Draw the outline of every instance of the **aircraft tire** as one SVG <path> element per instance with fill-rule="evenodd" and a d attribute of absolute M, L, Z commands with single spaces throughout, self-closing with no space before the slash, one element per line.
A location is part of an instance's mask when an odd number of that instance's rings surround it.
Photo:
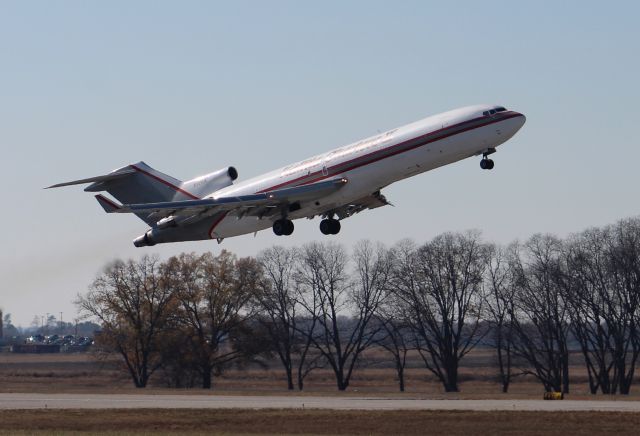
<path fill-rule="evenodd" d="M 483 158 L 480 162 L 480 165 L 481 169 L 485 170 L 488 169 L 488 162 L 487 164 L 488 159 Z"/>
<path fill-rule="evenodd" d="M 331 232 L 331 220 L 327 219 L 323 219 L 320 223 L 320 231 L 325 235 L 333 234 Z"/>
<path fill-rule="evenodd" d="M 330 226 L 331 234 L 334 235 L 338 234 L 339 233 L 341 229 L 341 225 L 340 221 L 335 219 L 331 219 L 330 222 Z"/>
<path fill-rule="evenodd" d="M 279 219 L 274 222 L 272 227 L 275 235 L 280 236 L 284 234 L 285 226 L 284 220 Z"/>
<path fill-rule="evenodd" d="M 488 159 L 487 162 L 488 165 L 487 168 L 489 170 L 493 169 L 495 164 L 494 165 L 494 161 L 492 159 Z"/>
<path fill-rule="evenodd" d="M 294 226 L 293 221 L 289 220 L 283 220 L 285 223 L 283 234 L 288 236 L 292 234 L 294 230 Z"/>

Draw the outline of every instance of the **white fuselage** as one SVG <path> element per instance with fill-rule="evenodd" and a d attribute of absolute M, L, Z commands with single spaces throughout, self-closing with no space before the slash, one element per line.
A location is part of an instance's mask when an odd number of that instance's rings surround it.
<path fill-rule="evenodd" d="M 344 177 L 349 183 L 331 195 L 307 204 L 302 204 L 301 208 L 286 215 L 290 220 L 325 214 L 336 208 L 371 194 L 396 181 L 491 150 L 508 140 L 521 128 L 525 121 L 525 116 L 517 112 L 505 110 L 489 114 L 496 106 L 481 105 L 462 108 L 436 115 L 365 139 L 222 189 L 210 194 L 208 198 L 224 197 L 251 194 L 310 183 L 329 178 Z M 224 238 L 253 232 L 269 228 L 277 217 L 259 218 L 252 216 L 240 218 L 236 216 L 223 216 L 214 220 L 209 231 L 210 238 Z"/>

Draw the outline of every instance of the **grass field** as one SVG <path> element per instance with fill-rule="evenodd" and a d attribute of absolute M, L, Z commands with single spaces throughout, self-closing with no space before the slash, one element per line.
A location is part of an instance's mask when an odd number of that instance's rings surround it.
<path fill-rule="evenodd" d="M 515 378 L 508 394 L 502 394 L 493 362 L 494 356 L 491 350 L 475 350 L 463 359 L 460 371 L 460 392 L 445 394 L 440 385 L 415 356 L 410 360 L 406 373 L 406 390 L 404 394 L 399 393 L 394 371 L 380 354 L 368 354 L 364 367 L 356 369 L 349 389 L 340 395 L 410 396 L 420 398 L 461 398 L 468 399 L 503 398 L 542 399 L 543 386 L 530 376 Z M 59 354 L 39 355 L 0 353 L 0 392 L 111 393 L 141 393 L 132 384 L 126 373 L 117 368 L 118 360 L 98 361 L 88 354 Z M 283 374 L 277 362 L 269 362 L 268 369 L 253 367 L 242 369 L 230 369 L 221 376 L 214 379 L 213 393 L 279 395 L 287 393 Z M 337 391 L 332 372 L 325 368 L 313 372 L 305 382 L 305 392 L 295 394 L 334 395 Z M 601 395 L 593 396 L 588 393 L 585 371 L 581 364 L 580 355 L 574 355 L 571 370 L 571 399 L 606 399 Z M 196 388 L 188 389 L 170 389 L 164 384 L 160 372 L 152 377 L 150 385 L 144 392 L 179 394 L 183 392 L 191 394 L 212 392 Z M 615 396 L 616 400 L 640 400 L 640 387 L 634 387 L 630 396 Z"/>
<path fill-rule="evenodd" d="M 603 412 L 599 413 L 576 412 L 568 413 L 514 412 L 396 411 L 372 412 L 362 411 L 287 410 L 142 410 L 114 410 L 88 411 L 84 410 L 0 411 L 0 435 L 27 434 L 43 435 L 56 434 L 115 434 L 119 435 L 164 434 L 248 434 L 324 435 L 405 435 L 445 434 L 450 435 L 492 435 L 496 434 L 527 435 L 539 434 L 552 435 L 606 435 L 636 434 L 640 424 L 640 414 Z"/>
<path fill-rule="evenodd" d="M 391 434 L 395 435 L 430 434 L 464 435 L 501 434 L 519 435 L 540 434 L 557 435 L 592 434 L 637 434 L 640 427 L 640 414 L 609 412 L 515 412 L 387 411 L 276 410 L 246 410 L 139 409 L 135 410 L 0 410 L 0 435 L 135 434 L 319 434 Z M 0 353 L 0 392 L 79 393 L 100 393 L 209 394 L 213 392 L 200 389 L 167 389 L 160 377 L 153 379 L 150 387 L 142 391 L 133 387 L 126 374 L 117 369 L 117 359 L 104 362 L 97 361 L 87 354 L 27 355 Z M 476 350 L 465 359 L 461 368 L 461 392 L 444 394 L 440 385 L 414 357 L 407 370 L 407 393 L 399 393 L 394 371 L 377 355 L 369 355 L 365 366 L 357 370 L 348 391 L 339 395 L 477 399 L 496 398 L 542 398 L 543 387 L 530 377 L 516 377 L 508 394 L 501 394 L 493 365 L 493 354 L 488 350 Z M 231 369 L 215 379 L 213 393 L 234 394 L 286 395 L 283 375 L 276 361 L 267 368 Z M 574 356 L 574 365 L 571 369 L 571 399 L 591 399 L 640 400 L 635 387 L 631 395 L 610 397 L 588 395 L 586 377 L 578 356 Z M 338 395 L 332 373 L 327 370 L 317 370 L 306 380 L 305 391 L 296 395 Z"/>

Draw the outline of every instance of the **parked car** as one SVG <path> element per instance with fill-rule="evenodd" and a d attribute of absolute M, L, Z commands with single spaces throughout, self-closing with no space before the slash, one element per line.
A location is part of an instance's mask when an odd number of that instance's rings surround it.
<path fill-rule="evenodd" d="M 70 345 L 75 343 L 75 336 L 73 335 L 65 335 L 61 340 L 62 345 Z"/>
<path fill-rule="evenodd" d="M 36 335 L 29 336 L 25 341 L 25 343 L 36 344 L 44 343 L 45 342 L 45 338 L 43 335 L 39 334 L 34 334 Z"/>
<path fill-rule="evenodd" d="M 52 334 L 54 335 L 49 335 L 45 337 L 45 342 L 48 344 L 56 344 L 60 336 L 56 334 Z"/>

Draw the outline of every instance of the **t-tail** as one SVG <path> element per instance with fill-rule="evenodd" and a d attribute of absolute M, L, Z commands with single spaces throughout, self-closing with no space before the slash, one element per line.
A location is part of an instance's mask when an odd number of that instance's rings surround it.
<path fill-rule="evenodd" d="M 184 182 L 154 169 L 142 161 L 115 170 L 107 174 L 53 185 L 47 188 L 51 188 L 90 183 L 84 190 L 90 192 L 106 192 L 123 204 L 136 204 L 199 199 L 218 190 L 231 185 L 238 175 L 235 167 L 228 167 Z M 121 205 L 100 194 L 95 197 L 103 209 L 108 213 L 117 211 Z M 137 216 L 151 226 L 155 228 L 157 220 L 149 213 L 136 213 Z"/>

